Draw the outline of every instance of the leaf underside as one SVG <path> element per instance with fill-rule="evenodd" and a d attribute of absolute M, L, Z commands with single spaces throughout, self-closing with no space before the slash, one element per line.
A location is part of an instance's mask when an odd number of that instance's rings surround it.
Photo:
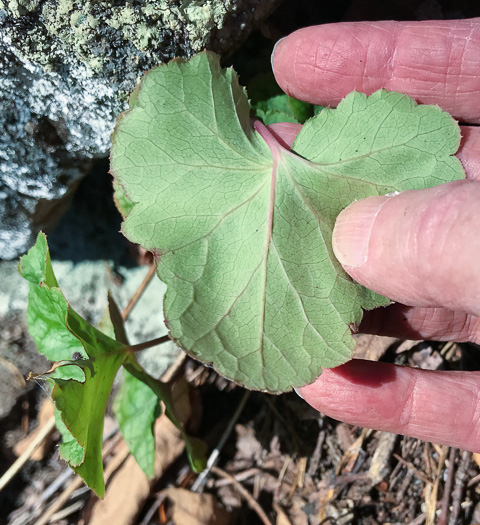
<path fill-rule="evenodd" d="M 325 109 L 306 123 L 288 152 L 261 123 L 251 124 L 248 98 L 232 69 L 221 69 L 217 56 L 205 51 L 187 62 L 177 59 L 148 72 L 131 101 L 130 109 L 119 118 L 112 140 L 111 167 L 117 191 L 117 201 L 127 200 L 122 230 L 128 238 L 156 254 L 158 277 L 168 285 L 164 303 L 166 321 L 174 340 L 196 358 L 211 365 L 223 375 L 247 387 L 277 393 L 312 382 L 324 367 L 334 367 L 351 359 L 355 346 L 349 326 L 360 322 L 363 310 L 387 304 L 388 300 L 353 282 L 334 257 L 331 243 L 332 231 L 338 213 L 356 199 L 416 188 L 424 188 L 465 177 L 460 162 L 453 155 L 459 146 L 460 130 L 452 117 L 435 106 L 419 106 L 407 95 L 381 90 L 368 97 L 353 91 L 334 109 Z"/>

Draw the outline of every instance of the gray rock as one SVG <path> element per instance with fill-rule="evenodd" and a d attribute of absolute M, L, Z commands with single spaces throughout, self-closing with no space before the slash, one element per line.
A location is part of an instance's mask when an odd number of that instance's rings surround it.
<path fill-rule="evenodd" d="M 117 115 L 125 109 L 128 96 L 144 71 L 175 56 L 187 57 L 206 48 L 223 53 L 236 47 L 253 27 L 270 13 L 279 0 L 186 0 L 177 3 L 166 0 L 137 1 L 49 0 L 0 0 L 0 258 L 13 259 L 32 245 L 37 231 L 51 228 L 58 219 L 78 181 L 88 171 L 92 159 L 105 156 L 109 148 L 109 138 Z"/>
<path fill-rule="evenodd" d="M 48 238 L 53 268 L 60 286 L 66 298 L 77 312 L 94 325 L 98 324 L 107 306 L 107 293 L 111 292 L 120 308 L 124 308 L 142 281 L 147 272 L 147 267 L 136 265 L 129 252 L 131 247 L 119 232 L 120 217 L 113 204 L 111 183 L 106 172 L 107 162 L 99 161 L 92 172 L 82 181 L 69 209 L 56 229 Z M 28 299 L 28 283 L 17 273 L 17 261 L 0 261 L 0 419 L 8 415 L 18 398 L 29 388 L 36 389 L 42 398 L 45 394 L 39 390 L 49 386 L 40 380 L 24 382 L 30 371 L 38 373 L 48 370 L 51 364 L 38 352 L 28 333 L 26 314 Z M 166 286 L 155 276 L 130 314 L 126 327 L 130 343 L 134 344 L 157 338 L 167 333 L 163 317 L 163 296 Z M 172 341 L 140 353 L 138 357 L 148 372 L 158 378 L 180 351 Z"/>

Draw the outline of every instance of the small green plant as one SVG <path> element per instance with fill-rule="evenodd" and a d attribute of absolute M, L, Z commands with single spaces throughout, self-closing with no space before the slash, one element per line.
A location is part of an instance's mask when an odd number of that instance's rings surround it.
<path fill-rule="evenodd" d="M 249 82 L 248 89 L 249 100 L 253 116 L 261 120 L 263 124 L 268 125 L 283 122 L 302 124 L 307 120 L 315 115 L 323 108 L 298 100 L 283 93 L 281 89 L 276 82 L 273 73 L 267 74 L 263 73 L 256 76 Z"/>
<path fill-rule="evenodd" d="M 221 69 L 218 57 L 206 51 L 187 61 L 177 59 L 148 72 L 130 98 L 130 109 L 119 117 L 112 139 L 111 163 L 116 202 L 124 218 L 122 229 L 127 238 L 155 254 L 158 277 L 168 285 L 163 307 L 171 338 L 192 356 L 210 365 L 228 378 L 248 388 L 277 393 L 312 382 L 324 368 L 340 365 L 352 357 L 355 345 L 349 328 L 360 323 L 364 310 L 388 304 L 389 300 L 355 283 L 335 259 L 332 249 L 332 230 L 338 213 L 356 199 L 416 188 L 423 188 L 463 178 L 464 172 L 455 154 L 461 138 L 455 119 L 435 106 L 419 106 L 407 95 L 381 90 L 368 97 L 353 91 L 334 109 L 321 110 L 281 95 L 255 104 L 253 114 L 268 121 L 301 121 L 310 116 L 297 137 L 291 150 L 287 150 L 263 122 L 253 120 L 247 93 L 232 69 Z M 30 283 L 28 325 L 40 352 L 58 363 L 50 376 L 59 427 L 63 433 L 62 456 L 101 497 L 104 491 L 101 451 L 104 411 L 115 375 L 122 366 L 125 381 L 114 405 L 119 424 L 131 451 L 148 476 L 153 474 L 154 442 L 151 428 L 162 401 L 170 418 L 183 431 L 193 469 L 200 470 L 204 464 L 203 445 L 186 434 L 174 413 L 169 388 L 146 373 L 135 358 L 135 351 L 159 343 L 155 341 L 135 347 L 129 346 L 118 310 L 112 300 L 99 329 L 88 324 L 67 303 L 53 274 L 46 238 L 40 233 L 37 243 L 19 263 L 19 271 Z"/>
<path fill-rule="evenodd" d="M 105 489 L 102 456 L 102 438 L 106 404 L 117 372 L 123 367 L 123 383 L 114 404 L 115 410 L 122 434 L 133 455 L 148 477 L 153 477 L 155 449 L 154 445 L 153 424 L 155 417 L 159 415 L 160 401 L 164 404 L 166 414 L 181 431 L 184 437 L 192 468 L 200 472 L 205 466 L 205 448 L 202 442 L 189 436 L 176 416 L 170 389 L 164 384 L 147 374 L 135 357 L 135 352 L 160 343 L 159 339 L 133 347 L 128 344 L 121 316 L 112 298 L 98 330 L 77 314 L 67 301 L 59 287 L 52 268 L 46 236 L 41 232 L 34 247 L 20 261 L 18 268 L 21 275 L 29 281 L 29 299 L 27 317 L 29 331 L 40 352 L 56 363 L 46 378 L 53 386 L 51 395 L 55 405 L 57 425 L 62 435 L 60 455 L 97 495 L 103 497 Z"/>

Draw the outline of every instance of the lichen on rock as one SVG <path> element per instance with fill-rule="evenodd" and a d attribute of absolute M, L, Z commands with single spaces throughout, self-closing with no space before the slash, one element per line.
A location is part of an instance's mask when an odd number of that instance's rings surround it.
<path fill-rule="evenodd" d="M 255 21 L 259 14 L 255 9 L 266 15 L 275 4 L 277 0 L 221 0 L 185 0 L 181 2 L 172 2 L 168 0 L 134 1 L 113 2 L 109 1 L 39 0 L 0 0 L 0 5 L 8 14 L 17 19 L 27 14 L 32 15 L 39 23 L 29 28 L 29 40 L 19 47 L 23 55 L 31 60 L 53 67 L 57 59 L 55 49 L 60 44 L 68 54 L 73 53 L 78 59 L 97 72 L 109 73 L 108 64 L 117 61 L 125 53 L 141 67 L 142 63 L 152 60 L 157 63 L 177 55 L 187 57 L 206 48 L 220 50 L 214 36 L 238 14 Z M 240 21 L 241 27 L 236 27 L 237 38 L 241 38 L 249 31 L 244 21 Z M 46 55 L 44 43 L 48 41 L 57 43 Z M 230 44 L 235 45 L 235 37 Z"/>
<path fill-rule="evenodd" d="M 19 17 L 24 15 L 37 9 L 39 5 L 41 0 L 9 0 L 5 1 L 0 1 L 0 7 L 4 6 L 4 9 L 6 9 L 15 17 Z"/>
<path fill-rule="evenodd" d="M 206 48 L 222 53 L 234 49 L 258 22 L 266 17 L 280 0 L 100 0 L 0 0 L 0 258 L 13 258 L 30 247 L 39 228 L 46 226 L 49 209 L 54 210 L 85 172 L 92 158 L 108 155 L 109 139 L 116 116 L 125 109 L 129 93 L 133 90 L 143 72 L 176 56 L 188 57 Z"/>

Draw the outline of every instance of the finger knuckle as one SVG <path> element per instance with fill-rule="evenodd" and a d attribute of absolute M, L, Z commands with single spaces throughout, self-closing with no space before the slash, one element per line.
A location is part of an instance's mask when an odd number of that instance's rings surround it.
<path fill-rule="evenodd" d="M 463 192 L 454 188 L 450 191 L 446 191 L 426 202 L 413 226 L 416 233 L 412 236 L 414 240 L 415 260 L 420 266 L 419 270 L 427 277 L 437 274 L 439 270 L 449 272 L 454 259 L 452 251 L 452 243 L 457 234 L 457 228 L 464 204 Z"/>

